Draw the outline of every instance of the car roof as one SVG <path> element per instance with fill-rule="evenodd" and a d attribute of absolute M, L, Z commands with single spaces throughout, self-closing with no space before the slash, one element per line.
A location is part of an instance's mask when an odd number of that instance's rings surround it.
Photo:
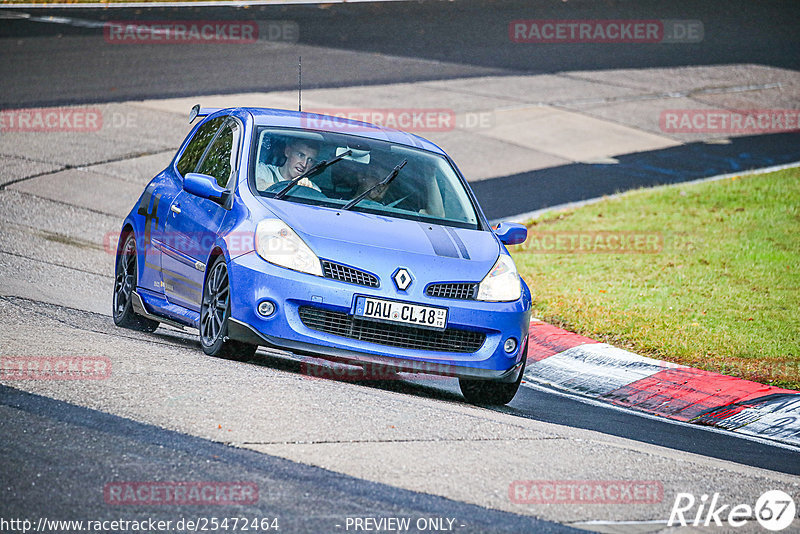
<path fill-rule="evenodd" d="M 257 126 L 268 126 L 294 128 L 344 134 L 391 142 L 419 148 L 440 154 L 446 155 L 444 151 L 433 143 L 419 136 L 391 128 L 382 127 L 369 123 L 328 115 L 269 108 L 238 108 L 251 114 Z"/>

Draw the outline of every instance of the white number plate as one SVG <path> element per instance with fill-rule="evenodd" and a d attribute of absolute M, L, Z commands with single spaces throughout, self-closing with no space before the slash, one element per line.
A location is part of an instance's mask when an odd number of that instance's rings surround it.
<path fill-rule="evenodd" d="M 355 315 L 361 317 L 383 321 L 421 326 L 438 329 L 445 329 L 447 322 L 447 309 L 419 305 L 401 302 L 378 299 L 367 297 L 357 297 Z"/>

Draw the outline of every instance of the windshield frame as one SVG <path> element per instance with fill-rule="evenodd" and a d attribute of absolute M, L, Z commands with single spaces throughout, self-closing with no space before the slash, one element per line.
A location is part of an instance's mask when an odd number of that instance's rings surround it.
<path fill-rule="evenodd" d="M 490 231 L 491 229 L 472 191 L 463 175 L 450 157 L 444 152 L 438 152 L 400 142 L 366 136 L 361 136 L 350 133 L 281 126 L 255 123 L 254 127 L 247 180 L 248 188 L 253 196 L 260 199 L 274 199 L 275 193 L 265 194 L 256 188 L 255 177 L 260 138 L 264 130 L 275 131 L 285 131 L 287 136 L 308 133 L 325 137 L 330 136 L 363 140 L 367 143 L 378 143 L 388 147 L 393 145 L 426 154 L 441 160 L 455 176 L 464 193 L 469 204 L 475 215 L 475 223 L 441 218 L 424 214 L 400 211 L 396 212 L 373 208 L 368 205 L 359 204 L 352 207 L 350 211 L 390 218 L 394 218 L 451 227 L 484 231 Z M 333 199 L 327 200 L 299 197 L 291 193 L 277 200 L 298 204 L 325 208 L 342 211 L 347 201 Z"/>

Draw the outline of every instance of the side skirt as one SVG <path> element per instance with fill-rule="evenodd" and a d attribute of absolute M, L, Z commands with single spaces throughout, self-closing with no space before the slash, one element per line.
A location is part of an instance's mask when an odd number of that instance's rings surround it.
<path fill-rule="evenodd" d="M 142 297 L 137 291 L 133 291 L 131 303 L 133 310 L 136 314 L 155 321 L 166 324 L 182 329 L 186 326 L 196 328 L 199 319 L 199 315 L 186 309 L 186 312 L 191 313 L 198 316 L 193 320 L 188 317 L 183 320 L 179 320 L 175 318 L 166 317 L 162 315 L 149 312 Z M 173 308 L 180 308 L 171 304 L 166 304 Z"/>

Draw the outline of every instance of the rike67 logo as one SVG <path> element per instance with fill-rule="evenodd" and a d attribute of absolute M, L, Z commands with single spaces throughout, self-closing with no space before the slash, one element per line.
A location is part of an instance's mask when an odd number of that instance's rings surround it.
<path fill-rule="evenodd" d="M 703 495 L 697 500 L 693 494 L 687 493 L 677 493 L 667 526 L 689 526 L 700 527 L 721 526 L 742 527 L 754 518 L 765 529 L 772 531 L 781 531 L 789 527 L 794 521 L 796 514 L 796 506 L 791 496 L 780 490 L 770 490 L 761 495 L 753 507 L 749 504 L 729 504 L 720 499 L 720 493 L 714 493 L 709 500 L 709 495 Z"/>

